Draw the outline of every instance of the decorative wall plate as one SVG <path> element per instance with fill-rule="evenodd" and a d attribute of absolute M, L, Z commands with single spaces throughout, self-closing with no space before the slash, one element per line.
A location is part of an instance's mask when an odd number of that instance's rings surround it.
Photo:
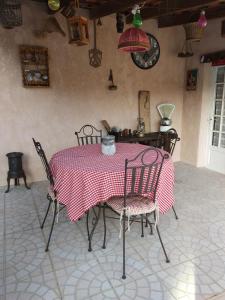
<path fill-rule="evenodd" d="M 135 52 L 131 53 L 131 56 L 133 61 L 135 65 L 142 69 L 149 69 L 153 67 L 158 61 L 160 56 L 160 48 L 159 44 L 157 40 L 154 36 L 149 33 L 146 33 L 149 38 L 150 43 L 151 47 L 150 50 L 149 50 L 145 52 Z"/>

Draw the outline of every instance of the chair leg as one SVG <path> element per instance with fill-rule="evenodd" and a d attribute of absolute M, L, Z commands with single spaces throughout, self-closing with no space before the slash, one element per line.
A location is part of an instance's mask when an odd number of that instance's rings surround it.
<path fill-rule="evenodd" d="M 50 232 L 49 235 L 48 241 L 47 244 L 45 251 L 47 252 L 49 247 L 51 237 L 55 222 L 55 220 L 57 213 L 57 201 L 54 201 L 54 212 L 53 219 Z"/>
<path fill-rule="evenodd" d="M 49 212 L 50 207 L 52 203 L 52 199 L 50 200 L 49 198 L 49 202 L 47 210 L 44 218 L 40 228 L 43 229 L 44 227 L 45 222 Z"/>
<path fill-rule="evenodd" d="M 86 226 L 87 230 L 88 240 L 89 241 L 90 232 L 89 229 L 89 209 L 86 214 Z"/>
<path fill-rule="evenodd" d="M 149 224 L 150 228 L 150 235 L 153 235 L 152 223 L 148 220 L 148 216 L 146 213 L 146 224 Z"/>
<path fill-rule="evenodd" d="M 122 279 L 126 279 L 125 266 L 125 238 L 126 226 L 125 222 L 126 216 L 125 211 L 124 209 L 123 218 L 123 272 Z"/>
<path fill-rule="evenodd" d="M 148 214 L 146 214 L 146 216 L 145 227 L 148 227 L 148 221 L 147 220 Z"/>
<path fill-rule="evenodd" d="M 143 213 L 141 216 L 141 224 L 142 232 L 141 237 L 144 237 L 144 226 Z"/>
<path fill-rule="evenodd" d="M 93 227 L 90 233 L 89 228 L 89 223 L 88 225 L 89 221 L 88 223 L 89 219 L 89 212 L 87 212 L 87 220 L 86 218 L 87 222 L 86 220 L 87 224 L 87 228 L 88 238 L 89 244 L 88 251 L 91 252 L 92 250 L 92 248 L 91 243 L 94 232 L 99 220 L 101 211 L 101 206 L 99 206 L 99 210 L 97 216 L 96 216 L 94 221 L 93 222 Z"/>
<path fill-rule="evenodd" d="M 172 206 L 173 211 L 176 219 L 178 219 L 178 217 L 175 210 L 174 206 Z"/>
<path fill-rule="evenodd" d="M 166 258 L 166 262 L 169 263 L 170 261 L 168 257 L 164 246 L 162 241 L 160 233 L 158 227 L 158 225 L 156 225 L 156 228 L 157 232 L 161 245 L 163 249 L 164 254 Z"/>
<path fill-rule="evenodd" d="M 103 244 L 102 248 L 105 249 L 106 247 L 106 226 L 105 211 L 105 204 L 103 207 L 103 215 L 104 229 L 104 237 Z"/>

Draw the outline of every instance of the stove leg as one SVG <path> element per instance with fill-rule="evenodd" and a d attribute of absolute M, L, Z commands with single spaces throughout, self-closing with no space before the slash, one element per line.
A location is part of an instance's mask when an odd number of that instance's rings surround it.
<path fill-rule="evenodd" d="M 24 173 L 23 177 L 25 186 L 27 189 L 30 189 L 30 186 L 29 188 L 26 181 L 26 177 Z"/>
<path fill-rule="evenodd" d="M 10 188 L 10 177 L 7 177 L 7 191 L 6 189 L 5 193 L 8 193 Z"/>

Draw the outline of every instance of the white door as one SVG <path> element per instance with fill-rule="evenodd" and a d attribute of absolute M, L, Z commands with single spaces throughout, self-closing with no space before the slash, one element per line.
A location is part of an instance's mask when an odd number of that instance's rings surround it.
<path fill-rule="evenodd" d="M 213 95 L 213 104 L 211 116 L 211 130 L 210 139 L 209 168 L 218 172 L 225 174 L 225 66 L 215 68 L 215 72 L 214 81 L 215 91 Z"/>

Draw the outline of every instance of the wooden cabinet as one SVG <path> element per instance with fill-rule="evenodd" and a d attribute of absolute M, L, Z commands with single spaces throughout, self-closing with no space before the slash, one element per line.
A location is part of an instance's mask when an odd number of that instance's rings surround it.
<path fill-rule="evenodd" d="M 145 134 L 144 137 L 140 137 L 131 135 L 125 136 L 121 136 L 117 134 L 113 133 L 109 133 L 115 135 L 115 138 L 116 142 L 133 143 L 138 143 L 155 147 L 162 148 L 166 151 L 170 153 L 171 147 L 171 140 L 173 140 L 175 135 L 161 132 L 150 132 L 152 133 Z"/>

